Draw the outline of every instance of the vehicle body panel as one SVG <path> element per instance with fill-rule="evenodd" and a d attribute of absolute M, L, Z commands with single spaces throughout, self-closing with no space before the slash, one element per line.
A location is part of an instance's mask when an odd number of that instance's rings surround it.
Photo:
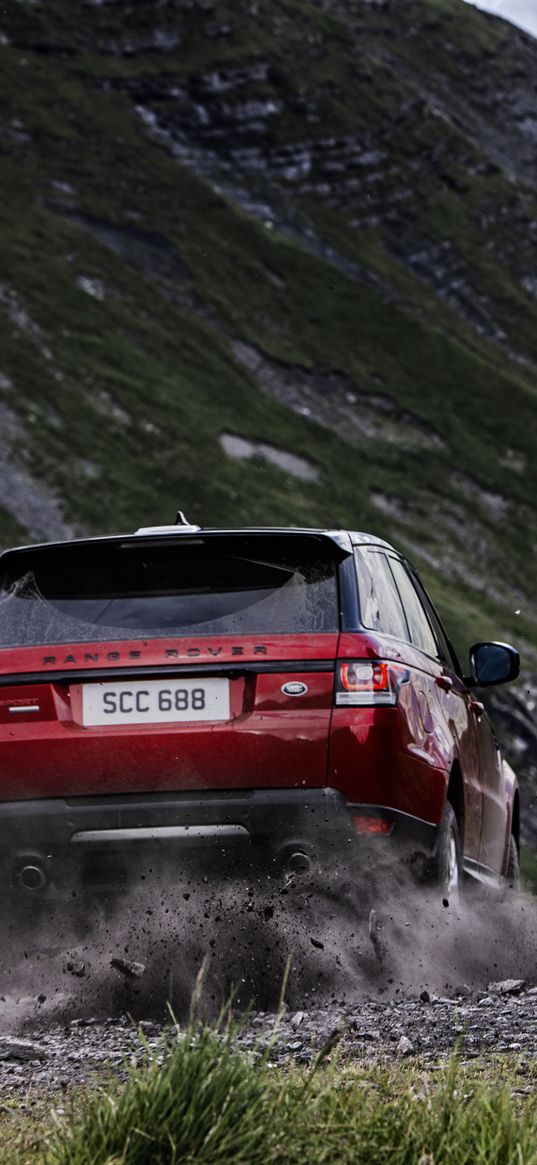
<path fill-rule="evenodd" d="M 503 762 L 496 737 L 486 711 L 477 709 L 474 715 L 479 740 L 480 774 L 483 797 L 483 807 L 479 857 L 480 864 L 486 869 L 495 872 L 504 867 L 505 842 L 512 810 L 512 806 L 506 785 Z"/>
<path fill-rule="evenodd" d="M 504 873 L 516 790 L 516 777 L 502 762 L 488 721 L 452 657 L 430 655 L 409 641 L 362 627 L 353 547 L 360 545 L 402 564 L 404 560 L 379 538 L 345 531 L 248 531 L 203 531 L 197 541 L 224 548 L 227 538 L 277 536 L 290 541 L 313 536 L 336 555 L 340 631 L 300 633 L 132 635 L 91 641 L 90 631 L 81 641 L 0 647 L 0 830 L 12 840 L 14 869 L 24 860 L 25 813 L 31 841 L 42 862 L 66 860 L 66 853 L 96 844 L 98 850 L 121 835 L 126 846 L 158 839 L 183 846 L 195 839 L 213 847 L 222 827 L 228 837 L 263 844 L 272 830 L 271 860 L 314 837 L 330 831 L 332 851 L 359 844 L 352 817 L 383 816 L 390 822 L 389 836 L 374 839 L 373 846 L 394 848 L 405 839 L 431 853 L 455 769 L 462 774 L 463 802 L 458 811 L 465 859 L 473 872 Z M 229 684 L 230 718 L 218 720 L 83 725 L 83 686 L 119 685 L 131 697 L 142 681 L 165 685 L 192 678 L 222 677 Z M 398 698 L 389 706 L 337 706 L 335 691 L 341 663 L 348 660 L 382 662 L 395 672 Z M 170 546 L 170 538 L 157 535 L 138 541 L 132 536 L 74 542 L 83 554 L 117 552 L 124 546 Z M 39 550 L 54 553 L 54 546 L 10 552 L 0 558 L 10 576 Z"/>
<path fill-rule="evenodd" d="M 81 656 L 91 655 L 84 681 L 90 683 L 94 672 L 113 680 L 122 645 L 99 644 L 94 651 L 48 652 L 32 659 L 38 667 L 51 669 L 50 682 L 0 687 L 1 780 L 0 799 L 126 792 L 224 788 L 321 786 L 326 783 L 327 754 L 333 694 L 333 666 L 337 645 L 337 635 L 310 637 L 282 637 L 260 645 L 247 641 L 199 640 L 194 644 L 139 643 L 128 673 L 134 683 L 145 676 L 158 659 L 171 660 L 161 674 L 164 688 L 167 676 L 192 676 L 191 659 L 212 661 L 199 666 L 197 674 L 229 676 L 231 715 L 230 722 L 116 725 L 87 728 L 82 725 L 81 683 L 78 678 Z M 290 681 L 301 681 L 307 691 L 298 699 L 281 691 L 283 686 Z M 52 680 L 58 662 L 67 676 L 71 672 L 77 681 Z M 16 702 L 39 707 L 40 712 L 9 712 Z M 27 648 L 23 658 L 2 662 L 28 669 Z M 328 664 L 329 671 L 314 670 Z M 108 659 L 108 670 L 101 666 Z"/>

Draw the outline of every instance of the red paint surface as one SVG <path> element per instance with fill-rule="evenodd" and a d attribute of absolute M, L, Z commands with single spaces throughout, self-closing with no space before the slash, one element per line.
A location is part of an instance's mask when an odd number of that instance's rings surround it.
<path fill-rule="evenodd" d="M 0 800 L 116 793 L 209 789 L 321 787 L 326 784 L 328 746 L 333 694 L 333 673 L 288 672 L 284 667 L 274 674 L 247 674 L 230 679 L 231 713 L 230 722 L 108 726 L 87 728 L 82 726 L 80 683 L 54 682 L 0 688 Z M 205 662 L 219 663 L 335 658 L 337 635 L 284 636 L 261 643 L 243 639 L 164 641 L 39 649 L 29 648 L 0 652 L 1 673 L 87 669 L 89 683 L 93 668 L 128 666 L 128 651 L 140 651 L 140 657 L 130 661 L 133 681 L 144 676 L 144 667 Z M 291 680 L 307 684 L 307 694 L 298 698 L 281 693 L 282 685 Z M 9 713 L 15 703 L 40 703 L 40 713 Z M 83 663 L 84 655 L 99 657 Z"/>
<path fill-rule="evenodd" d="M 285 635 L 254 639 L 237 637 L 135 641 L 0 650 L 0 675 L 50 673 L 47 682 L 0 686 L 0 800 L 195 790 L 334 787 L 352 803 L 384 806 L 434 824 L 441 820 L 452 762 L 459 761 L 465 781 L 465 854 L 472 858 L 492 854 L 495 868 L 504 862 L 507 802 L 502 776 L 488 793 L 489 815 L 483 809 L 488 795 L 483 772 L 485 721 L 478 723 L 469 708 L 471 696 L 457 676 L 450 692 L 437 685 L 444 666 L 406 644 L 364 632 L 338 635 Z M 81 686 L 79 678 L 56 680 L 53 672 L 84 671 L 92 683 L 92 671 L 129 667 L 134 681 L 143 678 L 148 667 L 165 666 L 183 675 L 188 666 L 231 664 L 272 662 L 283 663 L 275 673 L 248 672 L 231 679 L 231 718 L 229 722 L 83 727 L 81 720 Z M 334 707 L 334 673 L 286 670 L 285 661 L 334 661 L 338 659 L 384 659 L 404 666 L 407 672 L 396 706 Z M 308 692 L 298 697 L 281 692 L 287 681 L 302 681 Z M 41 705 L 39 713 L 11 713 L 10 708 L 28 703 Z"/>

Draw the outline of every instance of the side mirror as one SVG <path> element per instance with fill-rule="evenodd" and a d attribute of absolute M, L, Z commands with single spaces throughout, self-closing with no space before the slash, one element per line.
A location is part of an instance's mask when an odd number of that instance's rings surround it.
<path fill-rule="evenodd" d="M 470 650 L 471 683 L 480 687 L 491 686 L 509 682 L 517 678 L 520 668 L 520 659 L 518 651 L 510 645 L 497 642 L 476 643 Z"/>

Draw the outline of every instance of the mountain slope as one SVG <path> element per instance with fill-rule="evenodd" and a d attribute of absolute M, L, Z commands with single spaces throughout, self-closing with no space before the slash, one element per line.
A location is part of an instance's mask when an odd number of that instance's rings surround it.
<path fill-rule="evenodd" d="M 143 6 L 123 0 L 10 4 L 1 17 L 2 155 L 0 349 L 0 536 L 4 542 L 75 532 L 125 529 L 172 517 L 178 504 L 200 523 L 328 524 L 370 528 L 400 545 L 419 565 L 462 642 L 491 634 L 523 640 L 530 663 L 537 649 L 535 467 L 537 162 L 535 153 L 537 42 L 457 0 L 270 0 L 164 0 Z"/>

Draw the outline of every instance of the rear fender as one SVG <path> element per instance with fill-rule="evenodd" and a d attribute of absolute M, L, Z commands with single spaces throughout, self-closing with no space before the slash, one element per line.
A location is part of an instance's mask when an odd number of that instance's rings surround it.
<path fill-rule="evenodd" d="M 501 870 L 505 872 L 507 860 L 510 835 L 513 834 L 519 850 L 520 817 L 520 797 L 517 777 L 508 762 L 502 758 L 502 763 L 506 801 L 508 810 L 504 846 L 504 859 Z"/>

